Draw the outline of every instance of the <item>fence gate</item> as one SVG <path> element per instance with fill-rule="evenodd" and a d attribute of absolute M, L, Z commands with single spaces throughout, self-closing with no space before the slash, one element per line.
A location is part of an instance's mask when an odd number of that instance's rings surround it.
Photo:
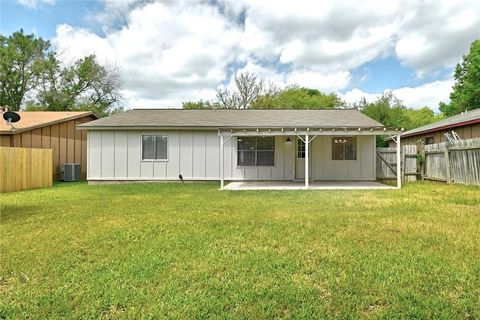
<path fill-rule="evenodd" d="M 396 164 L 397 160 L 396 155 L 396 148 L 377 148 L 376 171 L 376 177 L 380 180 L 385 180 L 396 179 L 397 175 L 396 170 Z M 411 181 L 416 181 L 417 173 L 417 145 L 403 145 L 401 148 L 401 171 L 402 181 L 410 182 Z"/>

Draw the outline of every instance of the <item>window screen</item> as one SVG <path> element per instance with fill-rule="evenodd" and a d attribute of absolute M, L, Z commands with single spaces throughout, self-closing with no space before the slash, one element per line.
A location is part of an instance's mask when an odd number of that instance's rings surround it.
<path fill-rule="evenodd" d="M 237 140 L 237 147 L 238 153 L 237 162 L 238 166 L 255 166 L 256 152 L 256 141 L 255 137 L 239 137 Z"/>
<path fill-rule="evenodd" d="M 303 140 L 299 138 L 297 140 L 297 158 L 301 159 L 305 158 L 305 144 Z"/>
<path fill-rule="evenodd" d="M 144 136 L 146 135 L 142 136 L 142 159 L 146 160 L 147 159 L 155 159 L 155 136 Z"/>
<path fill-rule="evenodd" d="M 167 160 L 168 158 L 167 137 L 162 135 L 142 135 L 142 160 Z"/>
<path fill-rule="evenodd" d="M 237 137 L 237 166 L 274 166 L 275 144 L 275 137 Z"/>
<path fill-rule="evenodd" d="M 332 160 L 356 160 L 357 148 L 356 137 L 332 137 Z"/>

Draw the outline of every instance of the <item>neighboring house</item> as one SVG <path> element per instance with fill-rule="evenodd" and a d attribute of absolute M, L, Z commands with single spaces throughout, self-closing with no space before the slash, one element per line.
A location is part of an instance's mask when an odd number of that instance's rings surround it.
<path fill-rule="evenodd" d="M 223 180 L 303 180 L 308 187 L 309 180 L 354 180 L 371 181 L 376 180 L 376 156 L 375 135 L 380 134 L 394 134 L 400 131 L 387 130 L 383 125 L 355 110 L 193 110 L 171 109 L 136 109 L 81 125 L 77 128 L 88 130 L 88 160 L 87 179 L 91 182 L 126 181 L 178 180 L 180 175 L 185 180 L 220 180 L 223 188 Z"/>
<path fill-rule="evenodd" d="M 0 146 L 9 147 L 34 148 L 53 149 L 53 179 L 57 180 L 61 178 L 61 168 L 64 163 L 77 163 L 81 164 L 81 175 L 83 179 L 86 177 L 86 168 L 87 136 L 85 131 L 76 130 L 76 126 L 99 118 L 92 112 L 18 112 L 21 117 L 19 122 L 8 125 L 2 119 L 0 122 Z"/>
<path fill-rule="evenodd" d="M 421 142 L 425 144 L 431 144 L 443 142 L 448 140 L 445 134 L 447 134 L 451 137 L 458 134 L 458 138 L 463 139 L 477 138 L 480 137 L 480 109 L 474 109 L 464 113 L 444 119 L 440 121 L 417 128 L 404 132 L 401 136 L 403 145 L 415 145 Z M 392 139 L 385 139 L 390 142 L 390 147 L 394 147 L 395 143 Z"/>

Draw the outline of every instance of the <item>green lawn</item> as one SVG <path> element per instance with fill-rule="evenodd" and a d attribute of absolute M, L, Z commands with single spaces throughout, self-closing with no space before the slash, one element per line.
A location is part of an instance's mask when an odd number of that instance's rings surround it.
<path fill-rule="evenodd" d="M 69 184 L 65 183 L 49 188 L 0 195 L 1 222 L 0 230 L 0 319 L 22 318 L 177 318 L 181 319 L 228 318 L 260 319 L 265 318 L 355 318 L 480 319 L 480 188 L 473 187 L 413 182 L 401 190 L 359 191 L 285 191 L 219 192 L 217 184 L 144 184 L 89 186 L 83 183 Z"/>

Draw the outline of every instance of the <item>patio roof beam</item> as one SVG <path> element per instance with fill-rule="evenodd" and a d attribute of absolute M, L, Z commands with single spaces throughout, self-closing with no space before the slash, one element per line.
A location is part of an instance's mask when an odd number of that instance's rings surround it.
<path fill-rule="evenodd" d="M 304 159 L 305 163 L 304 162 L 305 172 L 305 188 L 309 188 L 309 142 L 310 142 L 308 133 L 305 136 L 305 155 Z"/>
<path fill-rule="evenodd" d="M 314 136 L 308 139 L 308 143 L 312 142 L 318 135 L 314 135 Z M 302 136 L 298 135 L 296 136 L 304 143 L 306 143 L 306 141 Z"/>
<path fill-rule="evenodd" d="M 324 129 L 316 131 L 311 131 L 277 130 L 272 129 L 269 131 L 263 131 L 259 129 L 258 131 L 248 130 L 231 130 L 225 131 L 219 130 L 219 135 L 228 136 L 303 136 L 307 135 L 322 136 L 359 136 L 382 135 L 395 135 L 399 133 L 396 131 L 371 130 L 366 131 L 350 130 L 334 130 L 336 131 L 331 130 L 327 131 Z"/>

